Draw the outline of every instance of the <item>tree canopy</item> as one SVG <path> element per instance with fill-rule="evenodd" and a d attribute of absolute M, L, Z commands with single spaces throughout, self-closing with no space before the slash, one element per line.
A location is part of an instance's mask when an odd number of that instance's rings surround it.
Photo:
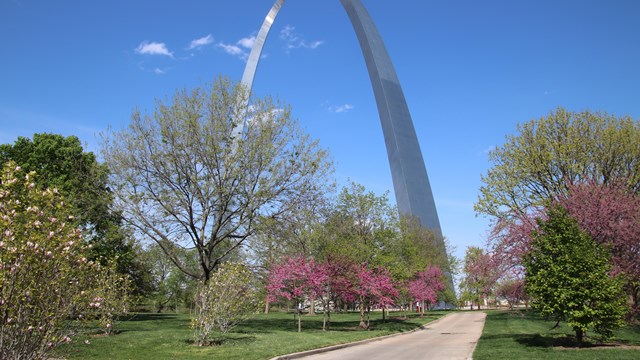
<path fill-rule="evenodd" d="M 479 198 L 475 205 L 475 210 L 479 213 L 500 218 L 511 217 L 527 212 L 531 207 L 542 206 L 546 200 L 567 192 L 568 186 L 589 179 L 605 184 L 617 181 L 623 181 L 635 192 L 640 191 L 640 124 L 627 116 L 620 117 L 598 112 L 571 112 L 559 107 L 547 116 L 521 124 L 517 128 L 518 134 L 508 136 L 504 144 L 490 152 L 489 158 L 493 165 L 482 179 Z"/>
<path fill-rule="evenodd" d="M 282 217 L 292 210 L 322 194 L 332 167 L 327 152 L 302 131 L 289 108 L 269 98 L 253 98 L 247 106 L 248 91 L 242 86 L 221 78 L 210 85 L 189 90 L 178 90 L 171 99 L 157 101 L 154 114 L 143 114 L 134 110 L 129 128 L 107 133 L 103 142 L 103 155 L 112 173 L 116 196 L 116 203 L 126 219 L 135 229 L 140 238 L 156 241 L 181 271 L 193 277 L 207 281 L 212 271 L 230 254 L 240 248 L 254 232 L 261 219 Z M 177 247 L 197 249 L 200 270 L 194 271 L 185 266 L 172 250 Z M 244 131 L 238 132 L 246 121 Z"/>
<path fill-rule="evenodd" d="M 75 136 L 65 136 L 57 134 L 34 134 L 33 139 L 19 137 L 14 144 L 0 144 L 0 162 L 14 161 L 27 172 L 33 171 L 37 174 L 34 184 L 41 189 L 49 188 L 56 189 L 64 196 L 69 214 L 74 215 L 74 223 L 82 228 L 85 241 L 91 245 L 88 255 L 91 260 L 98 260 L 105 265 L 110 259 L 116 259 L 116 265 L 120 273 L 127 274 L 132 277 L 136 285 L 135 289 L 137 293 L 147 292 L 147 280 L 145 276 L 146 270 L 136 258 L 136 248 L 122 226 L 122 220 L 119 213 L 112 210 L 113 196 L 108 182 L 109 171 L 106 165 L 98 162 L 94 153 L 85 151 L 79 139 Z"/>
<path fill-rule="evenodd" d="M 589 329 L 593 329 L 605 337 L 611 336 L 611 330 L 623 324 L 623 316 L 627 310 L 623 294 L 621 278 L 609 276 L 612 266 L 608 258 L 607 250 L 603 247 L 598 246 L 588 234 L 580 229 L 576 220 L 570 217 L 566 209 L 555 205 L 547 210 L 547 220 L 539 220 L 539 230 L 534 232 L 531 250 L 524 258 L 526 290 L 532 299 L 532 307 L 538 310 L 544 316 L 551 317 L 558 321 L 566 321 L 575 330 L 577 342 L 582 342 L 584 333 Z"/>

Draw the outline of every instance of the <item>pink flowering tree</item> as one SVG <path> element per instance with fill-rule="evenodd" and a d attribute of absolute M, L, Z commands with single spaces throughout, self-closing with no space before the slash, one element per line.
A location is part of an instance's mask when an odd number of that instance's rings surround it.
<path fill-rule="evenodd" d="M 520 278 L 505 278 L 499 282 L 496 288 L 496 295 L 506 300 L 508 304 L 510 309 L 513 310 L 515 306 L 523 302 L 528 302 L 528 297 L 525 290 L 525 286 L 524 279 Z"/>
<path fill-rule="evenodd" d="M 444 282 L 444 275 L 438 266 L 430 265 L 423 271 L 417 273 L 414 279 L 410 280 L 407 285 L 409 293 L 414 300 L 421 303 L 421 317 L 424 316 L 424 311 L 425 307 L 436 303 L 438 297 L 438 293 L 446 288 Z"/>
<path fill-rule="evenodd" d="M 330 256 L 321 265 L 326 274 L 326 282 L 322 296 L 319 296 L 323 303 L 325 316 L 323 324 L 323 330 L 327 330 L 330 326 L 330 311 L 332 303 L 336 308 L 340 302 L 347 303 L 356 301 L 356 296 L 353 290 L 353 286 L 355 277 L 355 270 L 357 266 L 354 262 L 343 256 Z"/>
<path fill-rule="evenodd" d="M 565 196 L 558 197 L 557 203 L 568 210 L 570 216 L 576 219 L 581 229 L 586 232 L 599 244 L 610 248 L 614 267 L 612 275 L 623 274 L 625 279 L 625 290 L 632 302 L 632 316 L 640 311 L 640 197 L 629 189 L 622 183 L 599 184 L 593 181 L 588 182 L 569 186 L 569 193 Z"/>
<path fill-rule="evenodd" d="M 640 197 L 630 190 L 621 182 L 611 182 L 606 185 L 590 180 L 581 183 L 565 185 L 568 190 L 554 199 L 553 203 L 567 209 L 569 215 L 577 220 L 580 228 L 588 233 L 598 244 L 607 246 L 611 249 L 614 275 L 623 273 L 625 280 L 625 289 L 632 303 L 631 318 L 640 311 Z M 536 209 L 524 214 L 497 221 L 490 237 L 490 242 L 496 264 L 506 276 L 522 277 L 522 256 L 529 252 L 533 231 L 537 229 L 536 218 L 545 218 L 543 209 Z"/>
<path fill-rule="evenodd" d="M 328 276 L 324 266 L 318 265 L 313 259 L 309 260 L 299 256 L 300 257 L 288 257 L 271 268 L 268 277 L 267 289 L 270 301 L 282 299 L 295 302 L 298 328 L 299 333 L 301 330 L 301 315 L 304 302 L 307 298 L 321 297 L 325 290 Z"/>
<path fill-rule="evenodd" d="M 365 263 L 355 266 L 354 280 L 352 290 L 359 304 L 360 310 L 360 328 L 367 329 L 370 323 L 370 308 L 377 307 L 384 308 L 393 305 L 399 294 L 397 290 L 393 285 L 391 275 L 387 269 L 380 267 L 372 268 Z"/>
<path fill-rule="evenodd" d="M 465 276 L 462 281 L 463 293 L 465 299 L 471 301 L 472 307 L 475 302 L 480 309 L 482 299 L 486 299 L 493 294 L 495 285 L 500 276 L 497 264 L 492 255 L 479 247 L 468 247 L 465 255 L 463 271 Z"/>
<path fill-rule="evenodd" d="M 493 256 L 493 264 L 503 276 L 511 276 L 520 277 L 524 275 L 522 264 L 522 257 L 529 252 L 533 231 L 538 229 L 538 224 L 536 219 L 546 219 L 544 208 L 532 208 L 527 212 L 521 212 L 510 217 L 501 218 L 496 221 L 489 235 L 489 246 Z"/>

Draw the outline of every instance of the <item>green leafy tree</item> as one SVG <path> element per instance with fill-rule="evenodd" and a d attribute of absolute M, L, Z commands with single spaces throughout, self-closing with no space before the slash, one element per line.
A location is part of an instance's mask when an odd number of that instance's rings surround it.
<path fill-rule="evenodd" d="M 475 205 L 475 210 L 480 213 L 501 219 L 519 217 L 527 213 L 531 208 L 544 206 L 545 201 L 562 194 L 567 195 L 569 185 L 585 180 L 593 180 L 604 184 L 622 181 L 631 189 L 636 192 L 640 191 L 640 124 L 629 117 L 617 117 L 604 113 L 582 112 L 577 113 L 560 108 L 539 120 L 532 120 L 516 127 L 519 134 L 508 136 L 505 143 L 488 154 L 493 166 L 482 178 L 482 185 L 479 198 Z"/>
<path fill-rule="evenodd" d="M 368 263 L 372 265 L 383 265 L 381 255 L 386 244 L 390 243 L 392 239 L 398 235 L 396 224 L 397 212 L 389 203 L 388 194 L 378 195 L 366 189 L 363 185 L 353 182 L 344 187 L 339 194 L 333 209 L 328 217 L 325 235 L 319 251 L 321 257 L 334 256 L 346 257 L 358 263 Z"/>
<path fill-rule="evenodd" d="M 180 305 L 190 308 L 192 307 L 198 281 L 190 277 L 175 267 L 175 266 L 160 247 L 155 243 L 149 245 L 143 252 L 143 261 L 150 268 L 150 272 L 152 279 L 153 290 L 147 295 L 147 300 L 153 303 L 155 310 L 159 313 L 168 308 L 173 308 L 177 311 Z M 194 251 L 184 251 L 180 257 L 182 263 L 187 264 L 193 269 L 197 269 L 197 257 Z"/>
<path fill-rule="evenodd" d="M 526 291 L 532 298 L 532 308 L 537 310 L 544 316 L 553 318 L 559 322 L 564 320 L 574 329 L 578 343 L 582 343 L 587 330 L 592 329 L 604 338 L 611 337 L 613 329 L 623 324 L 623 317 L 627 310 L 620 277 L 610 277 L 612 267 L 607 249 L 598 246 L 590 236 L 579 228 L 577 221 L 569 216 L 566 209 L 555 206 L 547 209 L 547 220 L 538 220 L 540 229 L 534 232 L 531 250 L 524 258 Z"/>
<path fill-rule="evenodd" d="M 225 334 L 233 328 L 256 313 L 259 308 L 258 294 L 255 282 L 255 276 L 245 265 L 230 263 L 224 263 L 213 273 L 208 283 L 201 284 L 196 296 L 196 304 L 192 323 L 195 339 L 198 345 L 203 346 L 210 342 L 214 328 Z"/>
<path fill-rule="evenodd" d="M 93 279 L 96 274 L 96 267 L 87 258 L 86 248 L 79 229 L 73 225 L 68 207 L 63 198 L 55 189 L 37 189 L 34 172 L 26 173 L 11 160 L 3 166 L 0 181 L 0 359 L 40 359 L 61 343 L 68 342 L 76 332 L 73 321 L 89 312 L 89 303 L 93 293 Z"/>
<path fill-rule="evenodd" d="M 236 85 L 225 79 L 219 79 L 210 86 L 176 92 L 171 100 L 157 102 L 155 112 L 149 116 L 134 112 L 128 129 L 110 133 L 104 138 L 103 155 L 111 170 L 118 204 L 126 220 L 142 238 L 151 239 L 160 245 L 177 267 L 188 275 L 206 282 L 214 270 L 253 235 L 261 218 L 277 218 L 306 202 L 313 201 L 324 192 L 327 177 L 332 169 L 327 153 L 305 134 L 291 117 L 290 109 L 268 99 L 251 99 L 251 106 L 246 106 L 248 93 L 242 85 Z M 196 249 L 200 268 L 195 272 L 183 264 L 173 251 L 179 248 Z M 246 120 L 248 124 L 242 133 L 237 132 Z"/>
<path fill-rule="evenodd" d="M 138 294 L 144 293 L 148 288 L 147 272 L 138 261 L 136 247 L 123 228 L 120 215 L 112 210 L 113 196 L 108 185 L 109 171 L 105 164 L 99 163 L 92 152 L 85 152 L 79 139 L 75 136 L 65 136 L 54 134 L 34 134 L 33 139 L 19 137 L 14 144 L 0 144 L 0 162 L 14 161 L 26 172 L 35 171 L 38 175 L 34 181 L 37 188 L 56 188 L 65 198 L 69 214 L 74 216 L 74 223 L 82 227 L 84 240 L 92 246 L 87 255 L 90 260 L 97 260 L 104 264 L 115 259 L 117 268 L 120 273 L 129 275 L 135 281 L 135 289 Z"/>

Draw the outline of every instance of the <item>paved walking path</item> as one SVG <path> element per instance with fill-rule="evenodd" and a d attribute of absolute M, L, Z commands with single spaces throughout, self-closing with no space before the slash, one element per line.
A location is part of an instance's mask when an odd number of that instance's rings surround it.
<path fill-rule="evenodd" d="M 411 360 L 418 359 L 441 360 L 465 360 L 470 359 L 480 336 L 484 325 L 486 314 L 482 312 L 459 312 L 447 316 L 431 324 L 427 324 L 425 329 L 402 335 L 340 349 L 303 357 L 306 360 L 316 360 L 329 359 L 336 360 L 365 359 L 369 360 L 384 359 L 402 359 Z"/>

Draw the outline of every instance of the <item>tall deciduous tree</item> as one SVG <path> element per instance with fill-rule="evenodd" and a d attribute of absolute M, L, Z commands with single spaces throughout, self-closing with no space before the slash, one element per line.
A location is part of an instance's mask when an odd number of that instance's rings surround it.
<path fill-rule="evenodd" d="M 540 220 L 540 228 L 534 234 L 530 252 L 524 257 L 526 291 L 532 297 L 532 307 L 538 310 L 544 316 L 567 322 L 574 329 L 578 343 L 582 343 L 585 332 L 591 328 L 604 337 L 610 336 L 612 330 L 623 323 L 622 319 L 627 309 L 622 290 L 622 282 L 620 277 L 610 277 L 611 268 L 606 249 L 597 245 L 591 237 L 580 229 L 576 220 L 570 217 L 566 209 L 555 205 L 547 210 L 547 220 Z"/>
<path fill-rule="evenodd" d="M 623 181 L 634 192 L 640 191 L 640 124 L 629 117 L 617 117 L 604 113 L 582 112 L 577 114 L 560 108 L 545 117 L 527 122 L 517 127 L 518 134 L 507 137 L 505 144 L 490 152 L 489 157 L 494 166 L 482 177 L 483 185 L 480 190 L 480 195 L 475 207 L 476 212 L 502 219 L 521 215 L 533 206 L 543 206 L 544 202 L 560 194 L 566 194 L 569 186 L 586 179 L 592 179 L 600 183 Z"/>
<path fill-rule="evenodd" d="M 253 234 L 261 216 L 276 218 L 323 194 L 328 175 L 332 168 L 326 152 L 305 134 L 291 117 L 290 109 L 268 99 L 251 99 L 251 106 L 246 106 L 248 93 L 244 87 L 221 78 L 209 86 L 190 90 L 179 90 L 170 100 L 158 101 L 153 115 L 143 115 L 134 111 L 129 128 L 108 134 L 104 139 L 103 150 L 104 157 L 113 173 L 112 178 L 117 196 L 117 203 L 125 218 L 137 231 L 140 237 L 156 241 L 180 269 L 192 277 L 207 281 L 212 271 L 230 254 L 238 249 Z M 197 249 L 200 269 L 196 272 L 186 267 L 172 251 L 172 246 Z M 248 124 L 242 133 L 237 132 L 246 119 Z"/>
<path fill-rule="evenodd" d="M 398 235 L 396 224 L 397 212 L 389 203 L 387 193 L 379 196 L 372 192 L 367 190 L 363 185 L 352 182 L 340 191 L 333 210 L 329 216 L 326 227 L 326 234 L 320 247 L 320 255 L 324 257 L 335 255 L 348 258 L 357 263 L 368 263 L 372 265 L 384 265 L 383 249 Z"/>

